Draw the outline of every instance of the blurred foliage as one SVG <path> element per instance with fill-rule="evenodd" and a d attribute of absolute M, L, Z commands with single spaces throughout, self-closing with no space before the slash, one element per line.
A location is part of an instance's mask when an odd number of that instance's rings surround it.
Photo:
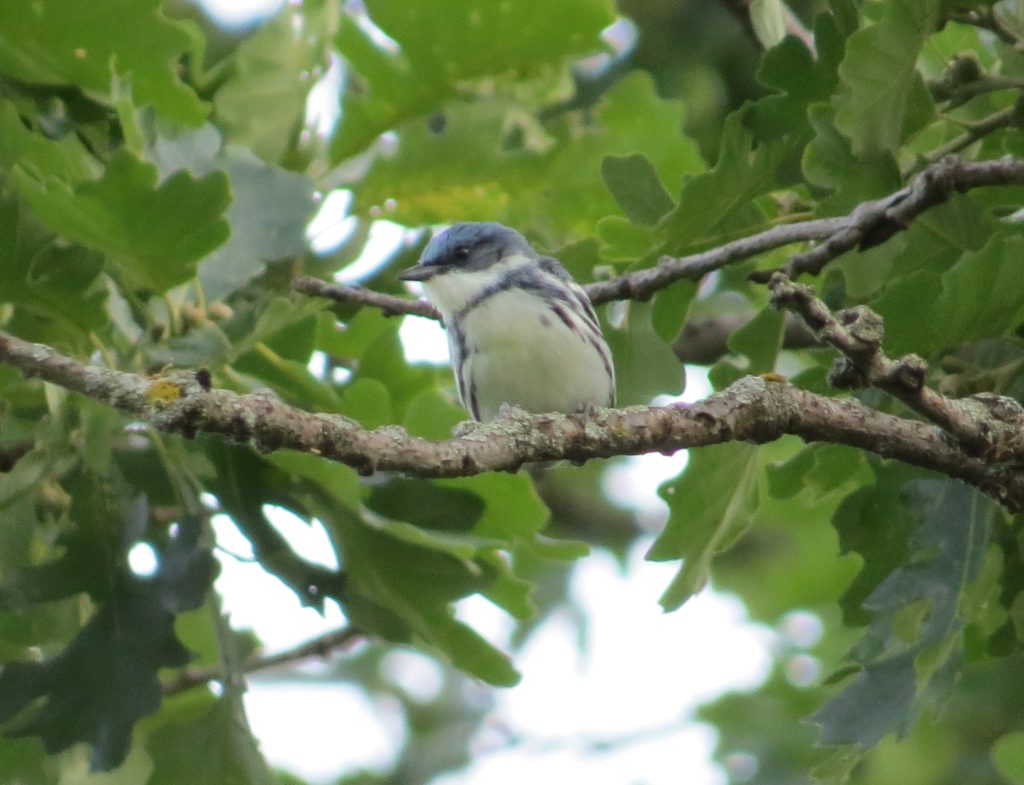
<path fill-rule="evenodd" d="M 37 0 L 0 6 L 0 329 L 108 367 L 149 374 L 170 365 L 207 369 L 214 385 L 246 393 L 263 387 L 308 410 L 344 413 L 369 427 L 398 424 L 418 435 L 444 439 L 461 419 L 447 369 L 405 362 L 396 319 L 291 294 L 295 274 L 332 275 L 366 251 L 372 223 L 382 217 L 409 228 L 404 245 L 360 280 L 380 292 L 405 293 L 394 272 L 415 257 L 429 225 L 484 218 L 516 226 L 584 280 L 653 265 L 661 255 L 692 253 L 784 222 L 844 213 L 891 190 L 949 151 L 980 159 L 1024 154 L 1017 113 L 1024 82 L 1024 11 L 1019 0 L 618 0 L 363 0 L 305 0 L 241 30 L 223 31 L 187 0 Z M 225 623 L 212 584 L 210 516 L 227 513 L 247 538 L 260 565 L 313 608 L 332 598 L 371 643 L 325 674 L 400 706 L 407 734 L 391 771 L 350 773 L 345 783 L 424 783 L 467 762 L 494 700 L 478 682 L 515 684 L 515 652 L 501 651 L 453 614 L 456 601 L 479 593 L 515 619 L 514 647 L 557 608 L 579 615 L 566 590 L 572 562 L 597 547 L 623 557 L 650 523 L 604 498 L 601 480 L 610 463 L 444 481 L 370 476 L 310 456 L 160 436 L 100 406 L 0 368 L 0 781 L 33 785 L 79 782 L 90 764 L 104 784 L 298 782 L 267 769 L 246 726 L 240 702 L 244 660 L 257 644 Z M 719 757 L 731 781 L 897 783 L 1024 783 L 1024 544 L 1014 518 L 958 483 L 842 447 L 785 440 L 759 447 L 732 443 L 699 451 L 660 491 L 668 512 L 648 558 L 683 562 L 661 603 L 673 610 L 709 581 L 743 598 L 753 618 L 777 629 L 776 668 L 764 685 L 702 709 L 719 734 Z M 885 317 L 889 353 L 916 352 L 932 362 L 932 383 L 953 396 L 987 390 L 1024 397 L 1021 187 L 960 193 L 885 243 L 834 262 L 818 282 L 830 305 L 867 303 Z M 781 352 L 782 320 L 747 274 L 785 259 L 781 250 L 694 283 L 680 282 L 644 302 L 601 309 L 627 404 L 681 391 L 684 374 L 670 348 L 690 314 L 751 313 L 710 375 L 720 388 L 744 373 L 798 368 L 797 382 L 821 392 L 830 351 Z M 266 514 L 273 506 L 325 524 L 342 570 L 318 567 L 294 552 Z M 430 700 L 415 699 L 390 678 L 385 662 L 396 647 L 412 647 L 442 663 L 443 685 Z M 314 254 L 306 228 L 327 193 L 338 188 L 352 196 L 341 241 Z M 222 679 L 221 691 L 173 688 L 187 662 Z M 786 637 L 794 610 L 820 618 L 822 636 L 812 643 Z M 152 549 L 154 573 L 133 573 L 127 556 L 142 543 Z M 865 392 L 868 403 L 898 412 L 891 400 Z M 317 124 L 336 99 L 337 122 Z"/>

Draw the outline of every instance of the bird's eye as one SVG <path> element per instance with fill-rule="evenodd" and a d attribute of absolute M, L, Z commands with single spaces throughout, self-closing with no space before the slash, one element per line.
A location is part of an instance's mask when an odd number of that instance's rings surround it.
<path fill-rule="evenodd" d="M 458 246 L 452 251 L 453 258 L 457 261 L 467 261 L 470 255 L 470 251 L 468 247 L 464 246 Z"/>

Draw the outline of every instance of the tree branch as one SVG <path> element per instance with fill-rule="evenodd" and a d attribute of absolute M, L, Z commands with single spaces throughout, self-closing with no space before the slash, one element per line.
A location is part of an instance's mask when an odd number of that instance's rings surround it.
<path fill-rule="evenodd" d="M 954 58 L 950 72 L 937 79 L 929 80 L 927 87 L 936 101 L 947 103 L 947 108 L 955 108 L 980 95 L 993 92 L 1024 89 L 1024 79 L 1014 76 L 982 73 L 976 58 Z"/>
<path fill-rule="evenodd" d="M 961 134 L 927 154 L 903 173 L 904 177 L 908 176 L 919 167 L 925 165 L 930 165 L 962 150 L 991 133 L 1002 128 L 1021 126 L 1024 115 L 1024 103 L 1019 99 L 1014 105 L 1010 106 L 976 122 L 965 125 L 965 131 Z"/>
<path fill-rule="evenodd" d="M 240 665 L 240 671 L 245 674 L 314 657 L 326 658 L 336 650 L 347 648 L 365 635 L 359 629 L 352 627 L 344 627 L 305 642 L 284 651 L 269 655 L 251 657 Z M 180 693 L 196 686 L 223 679 L 225 675 L 221 668 L 182 669 L 177 678 L 163 685 L 162 691 L 165 696 Z"/>
<path fill-rule="evenodd" d="M 354 467 L 358 472 L 393 471 L 426 478 L 465 476 L 491 471 L 515 471 L 525 462 L 570 459 L 575 461 L 652 452 L 670 453 L 682 449 L 732 441 L 769 442 L 791 433 L 806 440 L 844 444 L 962 479 L 1014 510 L 1024 508 L 1024 473 L 1015 464 L 997 464 L 967 453 L 931 424 L 908 420 L 870 409 L 854 399 L 830 398 L 757 377 L 746 377 L 698 404 L 599 410 L 589 417 L 554 414 L 530 415 L 517 410 L 492 423 L 472 425 L 456 438 L 435 442 L 412 436 L 396 425 L 367 430 L 345 416 L 301 411 L 268 393 L 239 394 L 207 388 L 197 373 L 181 372 L 149 379 L 128 373 L 84 365 L 45 346 L 29 343 L 0 331 L 0 360 L 27 373 L 105 403 L 158 429 L 191 437 L 201 431 L 267 451 L 286 448 L 312 453 Z"/>
<path fill-rule="evenodd" d="M 870 385 L 885 391 L 945 430 L 971 455 L 990 455 L 1016 436 L 1024 426 L 1024 408 L 1013 398 L 986 393 L 962 399 L 951 399 L 925 385 L 928 367 L 922 358 L 913 354 L 894 360 L 885 355 L 881 347 L 884 331 L 882 318 L 866 306 L 860 305 L 833 314 L 823 301 L 817 298 L 812 287 L 794 283 L 781 273 L 775 273 L 769 282 L 773 304 L 799 314 L 819 339 L 832 345 L 845 356 L 835 364 L 829 378 L 834 387 L 850 389 Z"/>
<path fill-rule="evenodd" d="M 883 198 L 861 203 L 844 220 L 844 225 L 823 243 L 810 251 L 795 255 L 780 270 L 794 279 L 803 273 L 817 274 L 830 261 L 856 247 L 862 250 L 878 245 L 909 226 L 913 220 L 928 209 L 944 202 L 954 193 L 987 186 L 1024 184 L 1024 161 L 1007 156 L 1001 159 L 969 163 L 954 157 L 948 157 L 923 169 L 908 186 Z M 750 278 L 766 284 L 775 270 L 753 273 Z"/>
<path fill-rule="evenodd" d="M 694 280 L 725 266 L 783 246 L 802 242 L 823 241 L 813 249 L 793 256 L 782 269 L 791 279 L 805 273 L 817 274 L 830 261 L 855 248 L 865 249 L 880 244 L 907 227 L 923 212 L 946 201 L 955 192 L 963 192 L 980 187 L 1024 184 L 1024 161 L 1007 156 L 997 160 L 966 162 L 952 156 L 933 163 L 920 172 L 909 185 L 881 198 L 862 203 L 845 216 L 824 218 L 783 225 L 702 252 L 681 257 L 663 256 L 655 266 L 621 275 L 606 281 L 587 283 L 584 288 L 594 304 L 627 299 L 644 300 L 682 278 Z M 294 283 L 296 290 L 349 303 L 360 303 L 380 308 L 388 315 L 408 314 L 437 318 L 437 313 L 428 303 L 376 293 L 363 288 L 326 283 L 304 276 Z M 766 284 L 774 270 L 753 272 L 751 279 Z"/>
<path fill-rule="evenodd" d="M 422 300 L 414 300 L 385 294 L 363 287 L 330 283 L 310 276 L 303 276 L 296 279 L 292 285 L 294 290 L 307 295 L 324 297 L 343 303 L 352 303 L 379 308 L 385 316 L 404 315 L 414 315 L 440 320 L 440 315 L 430 303 Z"/>
<path fill-rule="evenodd" d="M 726 314 L 692 317 L 687 320 L 679 336 L 672 344 L 672 349 L 677 358 L 685 364 L 710 365 L 731 352 L 728 342 L 732 334 L 747 323 L 754 316 L 753 312 L 743 314 Z M 818 341 L 802 320 L 791 314 L 786 314 L 782 348 L 787 349 L 799 349 L 817 345 Z"/>
<path fill-rule="evenodd" d="M 960 13 L 952 12 L 947 17 L 952 21 L 975 26 L 989 31 L 995 34 L 1005 43 L 1015 47 L 1019 44 L 1018 39 L 1001 24 L 990 9 L 986 12 L 976 9 Z"/>

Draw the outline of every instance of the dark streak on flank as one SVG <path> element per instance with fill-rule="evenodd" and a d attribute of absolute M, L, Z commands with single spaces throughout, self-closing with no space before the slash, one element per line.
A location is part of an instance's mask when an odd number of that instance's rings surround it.
<path fill-rule="evenodd" d="M 474 419 L 478 421 L 481 420 L 478 402 L 476 384 L 471 381 L 470 384 L 470 394 L 468 402 L 470 412 Z"/>
<path fill-rule="evenodd" d="M 588 339 L 590 343 L 597 352 L 600 357 L 606 372 L 610 379 L 614 377 L 613 369 L 606 345 L 597 340 L 592 334 Z"/>
<path fill-rule="evenodd" d="M 468 349 L 465 335 L 454 320 L 451 324 L 446 323 L 446 327 L 452 340 L 454 352 L 453 363 L 455 376 L 460 400 L 465 404 L 467 400 L 467 393 L 464 372 L 468 355 Z"/>
<path fill-rule="evenodd" d="M 570 314 L 561 303 L 553 301 L 551 304 L 551 308 L 567 328 L 573 332 L 577 332 L 577 327 Z"/>
<path fill-rule="evenodd" d="M 453 340 L 457 354 L 461 358 L 467 357 L 467 344 L 465 335 L 459 326 L 458 321 L 453 319 L 450 323 L 446 322 L 445 326 Z"/>
<path fill-rule="evenodd" d="M 584 292 L 574 287 L 573 290 L 573 295 L 580 307 L 580 311 L 585 315 L 589 322 L 596 330 L 600 331 L 599 324 L 591 302 Z"/>
<path fill-rule="evenodd" d="M 539 315 L 539 321 L 542 326 L 546 328 L 551 327 L 551 322 L 549 318 L 544 312 Z"/>

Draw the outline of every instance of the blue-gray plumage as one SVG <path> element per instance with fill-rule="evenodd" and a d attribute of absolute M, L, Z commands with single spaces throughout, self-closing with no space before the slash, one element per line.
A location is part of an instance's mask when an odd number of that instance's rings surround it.
<path fill-rule="evenodd" d="M 427 295 L 440 312 L 447 330 L 452 364 L 461 400 L 476 420 L 493 420 L 503 403 L 519 406 L 531 412 L 570 412 L 594 406 L 609 406 L 614 403 L 615 381 L 611 355 L 588 297 L 557 260 L 539 255 L 518 232 L 497 223 L 459 223 L 433 238 L 425 248 L 418 265 L 401 274 L 402 280 L 422 282 Z"/>

